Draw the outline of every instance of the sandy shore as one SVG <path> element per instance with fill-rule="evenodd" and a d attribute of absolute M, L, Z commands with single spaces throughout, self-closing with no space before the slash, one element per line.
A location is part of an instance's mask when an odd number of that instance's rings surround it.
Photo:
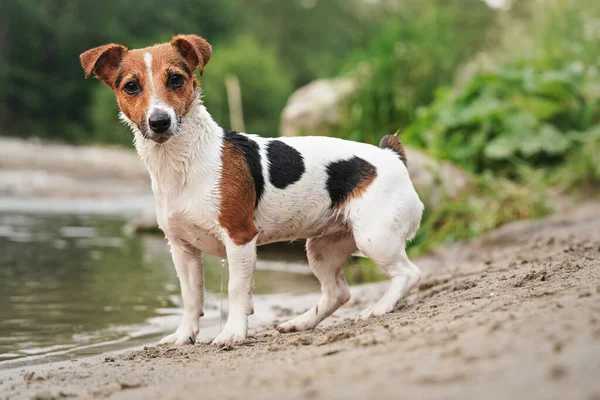
<path fill-rule="evenodd" d="M 142 162 L 132 149 L 91 146 L 78 146 L 4 137 L 0 137 L 0 196 L 80 198 L 95 198 L 118 197 L 147 195 L 151 194 L 148 174 Z"/>
<path fill-rule="evenodd" d="M 520 222 L 511 224 L 472 243 L 454 246 L 419 261 L 422 266 L 436 270 L 425 278 L 393 314 L 366 322 L 352 323 L 352 318 L 385 290 L 386 284 L 374 284 L 353 288 L 353 299 L 323 326 L 312 332 L 280 335 L 272 329 L 272 324 L 254 329 L 247 344 L 240 347 L 220 349 L 201 343 L 183 348 L 155 347 L 64 362 L 0 371 L 0 398 L 112 398 L 116 399 L 235 398 L 411 398 L 471 398 L 600 399 L 600 204 L 592 203 L 580 207 L 565 215 L 534 222 Z M 284 303 L 268 305 L 281 321 L 299 311 Z M 296 305 L 314 301 L 316 294 L 289 301 Z"/>

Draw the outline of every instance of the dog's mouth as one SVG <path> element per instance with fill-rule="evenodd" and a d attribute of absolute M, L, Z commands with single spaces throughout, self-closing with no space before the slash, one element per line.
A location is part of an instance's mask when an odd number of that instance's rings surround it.
<path fill-rule="evenodd" d="M 162 144 L 168 141 L 172 136 L 173 135 L 160 134 L 162 135 L 155 135 L 149 139 L 159 144 Z"/>

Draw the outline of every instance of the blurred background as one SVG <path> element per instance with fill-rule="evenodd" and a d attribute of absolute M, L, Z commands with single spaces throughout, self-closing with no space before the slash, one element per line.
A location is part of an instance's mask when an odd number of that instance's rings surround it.
<path fill-rule="evenodd" d="M 158 315 L 171 314 L 177 305 L 177 281 L 160 241 L 140 233 L 154 230 L 153 205 L 146 172 L 132 150 L 132 135 L 117 119 L 117 105 L 112 92 L 98 81 L 85 81 L 78 57 L 84 50 L 113 41 L 134 49 L 169 40 L 176 33 L 202 34 L 213 46 L 213 56 L 201 80 L 206 107 L 220 125 L 266 136 L 319 134 L 377 144 L 381 136 L 398 131 L 408 150 L 410 173 L 427 207 L 422 226 L 410 249 L 412 256 L 426 254 L 439 245 L 474 238 L 513 220 L 542 217 L 596 196 L 600 187 L 600 2 L 591 0 L 146 0 L 141 7 L 139 0 L 2 0 L 0 8 L 0 288 L 0 328 L 0 361 L 83 348 L 171 329 L 172 322 L 149 324 Z M 290 288 L 303 281 L 302 291 L 319 288 L 305 273 L 301 245 L 293 251 L 277 249 L 263 254 L 263 270 L 289 275 Z M 378 272 L 365 259 L 349 263 L 349 279 L 355 283 L 382 279 Z M 219 260 L 212 260 L 210 289 L 217 291 Z M 262 293 L 273 293 L 272 276 L 265 272 Z M 109 296 L 117 282 L 127 297 Z M 95 281 L 97 293 L 89 288 Z"/>

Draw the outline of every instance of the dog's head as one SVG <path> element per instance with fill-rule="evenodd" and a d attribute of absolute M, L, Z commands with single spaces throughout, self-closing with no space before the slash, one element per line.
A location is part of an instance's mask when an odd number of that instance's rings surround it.
<path fill-rule="evenodd" d="M 198 84 L 194 76 L 195 69 L 199 67 L 201 75 L 212 54 L 212 48 L 206 40 L 196 35 L 177 35 L 169 43 L 159 44 L 148 48 L 131 50 L 119 44 L 108 44 L 91 49 L 80 55 L 80 59 L 86 78 L 93 74 L 110 87 L 116 95 L 118 104 L 123 115 L 129 123 L 137 127 L 144 137 L 159 143 L 164 143 L 177 133 L 181 119 L 189 110 L 196 97 L 196 88 Z"/>

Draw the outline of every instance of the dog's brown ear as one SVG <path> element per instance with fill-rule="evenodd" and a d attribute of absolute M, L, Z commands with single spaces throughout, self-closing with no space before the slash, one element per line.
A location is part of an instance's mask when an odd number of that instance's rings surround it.
<path fill-rule="evenodd" d="M 172 38 L 171 43 L 183 57 L 191 70 L 193 71 L 196 67 L 199 67 L 201 76 L 203 73 L 204 68 L 209 61 L 212 55 L 212 46 L 203 38 L 196 35 L 178 35 Z"/>
<path fill-rule="evenodd" d="M 80 55 L 80 61 L 87 79 L 93 72 L 101 81 L 102 81 L 113 88 L 116 78 L 118 69 L 123 57 L 127 51 L 127 48 L 118 44 L 107 44 L 88 50 Z"/>

